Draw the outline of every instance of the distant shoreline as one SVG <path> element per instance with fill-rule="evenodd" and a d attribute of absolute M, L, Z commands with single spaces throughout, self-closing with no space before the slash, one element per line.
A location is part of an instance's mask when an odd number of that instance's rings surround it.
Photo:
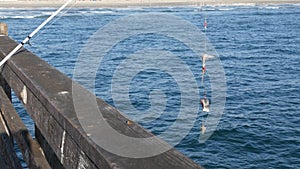
<path fill-rule="evenodd" d="M 74 1 L 70 6 L 77 8 L 119 8 L 142 7 L 154 7 L 185 6 L 206 6 L 204 5 L 213 6 L 224 6 L 245 5 L 268 5 L 291 4 L 300 4 L 300 0 L 224 0 L 220 1 L 214 0 L 114 0 L 82 1 L 78 1 Z M 51 7 L 55 8 L 60 6 L 66 1 L 55 1 L 51 0 L 45 1 L 40 1 L 34 0 L 28 1 L 6 0 L 0 0 L 0 8 L 51 8 Z"/>

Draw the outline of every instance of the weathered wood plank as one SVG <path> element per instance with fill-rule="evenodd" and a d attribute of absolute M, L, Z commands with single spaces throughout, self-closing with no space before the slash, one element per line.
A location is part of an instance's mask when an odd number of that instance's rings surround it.
<path fill-rule="evenodd" d="M 20 149 L 23 155 L 23 158 L 27 164 L 29 168 L 34 169 L 49 169 L 51 168 L 43 154 L 39 145 L 36 141 L 32 139 L 29 132 L 16 111 L 7 97 L 2 87 L 0 87 L 0 107 L 2 114 L 3 117 L 9 129 Z"/>
<path fill-rule="evenodd" d="M 59 159 L 58 158 L 58 157 L 52 149 L 48 142 L 46 141 L 41 132 L 37 126 L 35 126 L 35 137 L 37 141 L 38 141 L 40 145 L 43 150 L 47 160 L 48 161 L 50 166 L 54 169 L 64 169 L 64 168 Z"/>
<path fill-rule="evenodd" d="M 77 168 L 78 162 L 80 159 L 80 154 L 84 154 L 77 144 L 77 143 L 72 140 L 70 135 L 66 132 L 65 137 L 63 132 L 68 130 L 63 128 L 45 107 L 37 98 L 34 93 L 30 90 L 26 88 L 27 97 L 25 106 L 27 110 L 27 112 L 31 115 L 33 120 L 38 128 L 43 133 L 44 140 L 40 140 L 38 136 L 37 138 L 43 148 L 46 140 L 51 148 L 64 165 L 66 169 L 67 168 Z M 11 85 L 15 92 L 17 96 L 21 99 L 21 94 L 23 90 L 24 83 L 8 68 L 4 73 L 3 71 L 5 77 L 9 77 L 15 79 Z M 105 159 L 98 155 L 96 158 L 98 163 L 101 163 L 101 166 L 106 166 L 102 168 L 109 168 L 105 161 Z M 92 168 L 97 168 L 93 162 L 87 157 L 85 163 Z M 76 141 L 81 142 L 89 147 L 89 143 L 85 143 L 85 140 L 80 140 L 80 136 Z M 63 145 L 63 137 L 65 142 Z"/>
<path fill-rule="evenodd" d="M 0 75 L 0 86 L 2 86 L 7 95 L 10 100 L 11 100 L 11 90 L 5 79 L 3 78 L 1 74 Z M 0 35 L 3 36 L 1 35 L 7 36 L 8 34 L 8 28 L 6 23 L 0 22 Z M 0 69 L 0 73 L 2 71 L 1 67 Z"/>
<path fill-rule="evenodd" d="M 76 114 L 74 107 L 72 92 L 72 80 L 67 77 L 36 56 L 25 49 L 17 54 L 6 64 L 7 68 L 3 70 L 3 76 L 8 83 L 23 102 L 28 112 L 55 153 L 66 168 L 78 168 L 80 164 L 83 167 L 90 166 L 87 168 L 126 168 L 130 169 L 139 168 L 159 168 L 170 169 L 176 168 L 195 169 L 201 167 L 174 149 L 168 151 L 159 155 L 147 158 L 131 158 L 121 157 L 106 151 L 93 142 L 87 135 L 81 127 Z M 144 138 L 154 136 L 137 124 L 128 125 L 124 122 L 128 119 L 121 115 L 119 111 L 106 103 L 97 97 L 97 101 L 100 111 L 109 124 L 120 133 L 129 136 L 137 138 Z M 5 54 L 9 52 L 12 48 L 16 46 L 16 43 L 7 37 L 0 37 L 0 58 L 3 58 Z M 78 85 L 75 88 L 84 94 L 94 96 L 85 89 Z M 24 85 L 27 92 L 27 98 L 25 101 L 21 94 L 24 89 Z M 95 122 L 98 119 L 88 119 Z M 161 144 L 165 144 L 164 142 L 160 140 Z M 71 159 L 73 162 L 66 161 Z M 123 145 L 114 145 L 121 147 Z M 64 94 L 61 94 L 62 90 Z M 88 103 L 87 101 L 82 103 Z"/>
<path fill-rule="evenodd" d="M 13 147 L 9 133 L 6 124 L 0 112 L 0 168 L 3 169 L 22 169 L 21 163 L 20 162 L 17 156 Z"/>
<path fill-rule="evenodd" d="M 11 89 L 7 82 L 6 81 L 2 76 L 0 73 L 0 87 L 1 85 L 4 90 L 6 94 L 10 101 L 12 98 L 11 93 Z"/>

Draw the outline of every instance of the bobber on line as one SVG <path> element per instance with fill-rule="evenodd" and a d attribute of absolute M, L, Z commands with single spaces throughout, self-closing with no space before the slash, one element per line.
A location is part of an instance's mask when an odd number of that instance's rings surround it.
<path fill-rule="evenodd" d="M 209 110 L 210 106 L 210 103 L 208 98 L 206 98 L 206 90 L 204 84 L 204 76 L 206 72 L 206 61 L 207 59 L 211 59 L 215 57 L 207 54 L 204 54 L 202 57 L 202 83 L 204 87 L 204 96 L 201 100 L 200 98 L 200 102 L 202 106 L 204 112 L 209 112 L 210 108 Z"/>
<path fill-rule="evenodd" d="M 210 106 L 209 98 L 208 100 L 206 97 L 206 96 L 202 99 L 200 99 L 200 102 L 203 108 L 204 113 L 205 112 L 209 112 L 210 108 L 209 110 Z"/>
<path fill-rule="evenodd" d="M 204 134 L 206 130 L 206 126 L 205 128 L 204 124 L 200 127 L 201 133 L 202 134 Z"/>

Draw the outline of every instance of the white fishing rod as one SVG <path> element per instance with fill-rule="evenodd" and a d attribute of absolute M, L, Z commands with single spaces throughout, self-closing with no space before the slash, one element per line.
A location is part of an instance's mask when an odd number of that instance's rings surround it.
<path fill-rule="evenodd" d="M 58 9 L 50 16 L 40 25 L 28 36 L 6 56 L 0 63 L 0 67 L 7 62 L 7 60 L 11 58 L 20 48 L 24 46 L 24 44 L 28 43 L 31 38 L 38 32 L 50 21 L 58 14 L 68 5 L 74 0 L 69 0 Z"/>

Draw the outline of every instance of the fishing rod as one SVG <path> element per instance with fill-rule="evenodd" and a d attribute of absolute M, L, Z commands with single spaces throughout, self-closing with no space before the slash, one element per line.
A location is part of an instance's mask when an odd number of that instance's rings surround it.
<path fill-rule="evenodd" d="M 10 59 L 20 48 L 24 46 L 24 44 L 27 44 L 32 37 L 38 32 L 50 21 L 58 14 L 68 5 L 74 0 L 69 0 L 58 9 L 50 16 L 41 24 L 28 36 L 12 50 L 0 63 L 0 67 L 6 63 L 8 59 Z"/>

